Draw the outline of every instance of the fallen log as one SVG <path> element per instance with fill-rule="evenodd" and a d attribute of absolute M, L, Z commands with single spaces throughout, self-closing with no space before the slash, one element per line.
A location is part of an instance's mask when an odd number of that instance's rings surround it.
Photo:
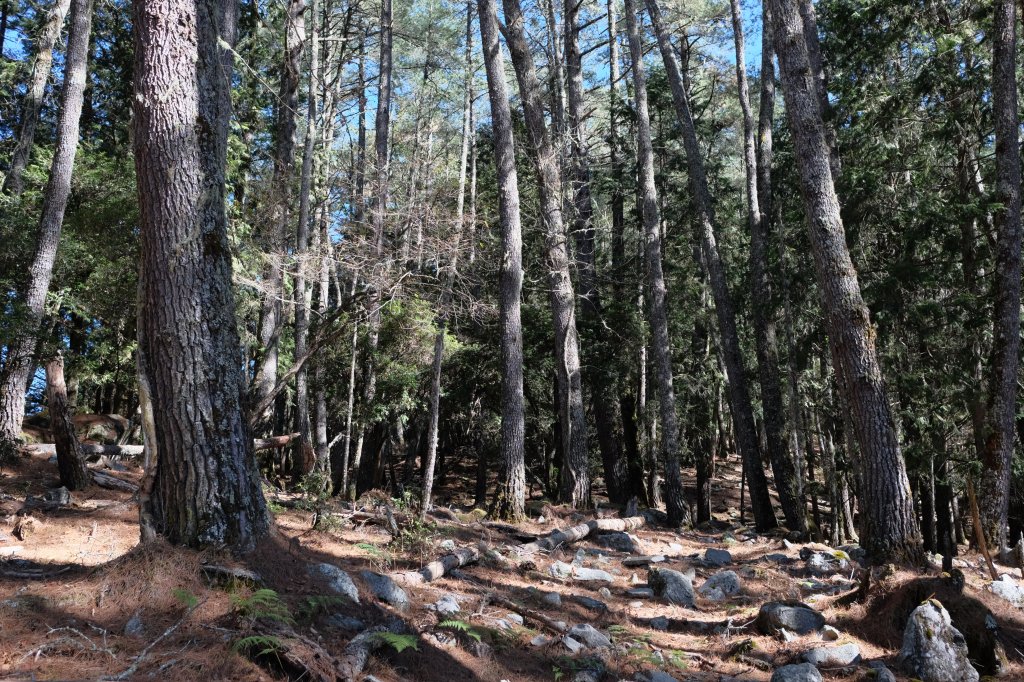
<path fill-rule="evenodd" d="M 347 644 L 340 658 L 335 662 L 335 668 L 338 674 L 338 678 L 347 682 L 353 682 L 359 678 L 369 659 L 372 652 L 384 645 L 386 641 L 381 635 L 386 632 L 394 631 L 386 626 L 378 626 L 361 632 Z"/>
<path fill-rule="evenodd" d="M 84 444 L 80 444 L 81 452 L 87 457 L 134 458 L 142 455 L 145 447 L 141 445 Z M 300 436 L 299 432 L 262 439 L 254 439 L 254 451 L 284 448 Z M 22 451 L 32 455 L 56 455 L 55 443 L 39 443 L 22 446 Z"/>
<path fill-rule="evenodd" d="M 427 583 L 440 578 L 452 570 L 463 566 L 478 561 L 481 555 L 480 550 L 473 547 L 463 547 L 456 550 L 428 564 L 421 569 L 409 571 L 391 573 L 390 577 L 399 584 L 412 585 Z"/>
<path fill-rule="evenodd" d="M 598 530 L 605 531 L 627 531 L 636 529 L 645 525 L 645 518 L 640 516 L 626 518 L 596 519 L 566 529 L 558 530 L 545 537 L 511 548 L 520 555 L 532 554 L 541 551 L 550 551 L 563 544 L 575 542 Z"/>
<path fill-rule="evenodd" d="M 138 492 L 139 488 L 136 484 L 99 471 L 91 470 L 93 482 L 97 485 L 103 488 L 125 492 L 134 493 Z"/>

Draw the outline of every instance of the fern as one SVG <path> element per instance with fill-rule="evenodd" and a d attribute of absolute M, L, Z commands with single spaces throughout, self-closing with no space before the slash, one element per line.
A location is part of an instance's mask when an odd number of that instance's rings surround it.
<path fill-rule="evenodd" d="M 235 610 L 244 617 L 254 620 L 263 619 L 291 625 L 295 622 L 287 606 L 275 591 L 267 588 L 261 588 L 246 596 L 232 595 L 231 599 Z"/>
<path fill-rule="evenodd" d="M 457 631 L 462 633 L 478 642 L 481 642 L 481 635 L 468 624 L 460 620 L 446 620 L 438 623 L 438 627 Z"/>
<path fill-rule="evenodd" d="M 308 596 L 304 601 L 299 611 L 300 618 L 307 620 L 311 620 L 317 616 L 328 611 L 333 607 L 345 604 L 347 600 L 341 596 L 329 595 L 323 596 Z"/>
<path fill-rule="evenodd" d="M 272 636 L 258 635 L 253 635 L 242 638 L 234 643 L 233 649 L 239 652 L 248 654 L 252 656 L 276 655 L 280 651 L 284 650 L 284 646 L 278 638 Z"/>
<path fill-rule="evenodd" d="M 416 635 L 400 634 L 384 631 L 375 634 L 375 637 L 381 642 L 391 647 L 398 653 L 400 653 L 408 648 L 418 651 L 418 638 Z"/>
<path fill-rule="evenodd" d="M 180 588 L 176 588 L 171 592 L 175 598 L 189 608 L 192 608 L 196 606 L 198 602 L 198 597 L 186 589 Z"/>

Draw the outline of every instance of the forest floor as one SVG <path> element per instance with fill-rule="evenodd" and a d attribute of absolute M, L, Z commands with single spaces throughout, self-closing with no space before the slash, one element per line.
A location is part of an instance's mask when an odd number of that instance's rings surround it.
<path fill-rule="evenodd" d="M 867 663 L 881 660 L 903 681 L 897 660 L 908 610 L 930 596 L 918 587 L 940 570 L 896 572 L 873 583 L 866 603 L 844 605 L 843 596 L 858 588 L 857 565 L 822 545 L 790 543 L 780 534 L 761 535 L 738 523 L 737 500 L 718 495 L 714 523 L 703 530 L 670 531 L 651 522 L 628 533 L 592 533 L 579 541 L 521 559 L 505 548 L 596 517 L 615 518 L 619 511 L 608 506 L 583 514 L 532 499 L 529 522 L 514 527 L 482 521 L 482 513 L 454 507 L 454 513 L 419 524 L 398 505 L 394 509 L 398 533 L 389 530 L 380 506 L 358 513 L 338 504 L 329 530 L 311 530 L 312 513 L 295 504 L 298 498 L 270 496 L 277 531 L 240 564 L 228 556 L 155 544 L 138 548 L 137 509 L 132 494 L 94 487 L 71 495 L 70 505 L 40 502 L 42 495 L 58 486 L 55 465 L 34 454 L 0 470 L 0 680 L 158 679 L 163 680 L 255 680 L 314 679 L 324 657 L 341 657 L 356 634 L 380 624 L 399 634 L 375 650 L 363 672 L 381 681 L 465 681 L 768 680 L 775 668 L 798 661 L 810 649 L 855 644 L 860 661 L 818 666 L 826 680 L 876 679 Z M 993 594 L 980 556 L 964 553 L 956 560 L 965 575 L 964 597 L 989 609 L 1001 628 L 1011 660 L 1004 679 L 1024 681 L 1024 610 Z M 378 601 L 363 571 L 385 574 L 419 568 L 454 547 L 473 547 L 482 542 L 504 552 L 504 562 L 484 558 L 432 582 L 404 587 L 408 605 Z M 754 622 L 763 603 L 796 599 L 818 611 L 834 630 L 767 636 Z M 664 556 L 654 567 L 692 572 L 693 606 L 674 605 L 643 592 L 648 572 L 640 557 Z M 339 597 L 314 566 L 330 563 L 352 575 L 360 603 Z M 732 595 L 701 591 L 710 576 L 732 570 L 740 586 Z M 836 564 L 813 578 L 800 552 L 816 551 Z M 735 489 L 736 461 L 719 466 L 721 490 Z M 589 624 L 599 632 L 592 642 L 586 627 L 567 643 L 558 628 Z M 240 568 L 258 573 L 258 584 L 240 572 L 226 580 L 222 570 Z M 111 474 L 137 482 L 142 472 L 131 466 Z M 457 481 L 440 495 L 459 499 Z M 291 662 L 306 655 L 306 677 Z M 1019 569 L 1000 567 L 1021 585 Z"/>

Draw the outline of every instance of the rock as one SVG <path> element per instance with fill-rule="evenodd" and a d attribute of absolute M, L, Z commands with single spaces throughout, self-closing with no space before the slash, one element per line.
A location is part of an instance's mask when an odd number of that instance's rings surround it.
<path fill-rule="evenodd" d="M 583 595 L 573 595 L 571 599 L 585 608 L 592 611 L 599 612 L 605 612 L 609 610 L 607 604 L 599 600 Z"/>
<path fill-rule="evenodd" d="M 787 643 L 791 642 L 797 639 L 797 636 L 785 628 L 781 628 L 777 633 L 782 640 Z"/>
<path fill-rule="evenodd" d="M 808 650 L 803 655 L 803 659 L 812 665 L 824 667 L 843 667 L 861 661 L 860 649 L 856 644 L 850 643 L 835 647 L 819 647 Z"/>
<path fill-rule="evenodd" d="M 650 670 L 637 673 L 634 678 L 635 682 L 678 682 L 678 680 L 667 673 L 659 670 Z"/>
<path fill-rule="evenodd" d="M 601 581 L 610 583 L 614 582 L 614 577 L 609 573 L 603 570 L 576 566 L 572 566 L 572 575 L 574 579 L 585 582 L 596 581 Z"/>
<path fill-rule="evenodd" d="M 569 579 L 572 575 L 572 566 L 560 561 L 555 561 L 549 568 L 549 574 L 556 578 Z"/>
<path fill-rule="evenodd" d="M 896 682 L 896 679 L 894 675 L 886 666 L 882 661 L 872 661 L 867 664 L 872 671 L 871 675 L 869 679 L 873 682 Z"/>
<path fill-rule="evenodd" d="M 725 550 L 710 548 L 705 551 L 704 560 L 706 563 L 714 566 L 723 566 L 732 563 L 732 558 L 731 553 Z"/>
<path fill-rule="evenodd" d="M 524 623 L 524 619 L 520 614 L 516 613 L 510 613 L 504 617 L 505 619 L 517 625 L 522 626 Z"/>
<path fill-rule="evenodd" d="M 866 550 L 858 545 L 854 544 L 849 544 L 838 547 L 837 549 L 844 552 L 853 560 L 859 563 L 863 564 L 866 557 Z"/>
<path fill-rule="evenodd" d="M 931 599 L 915 609 L 911 614 L 905 629 L 902 648 L 899 655 L 900 664 L 904 671 L 924 682 L 978 682 L 979 674 L 970 664 L 967 644 L 962 634 L 952 626 L 949 614 L 938 601 Z"/>
<path fill-rule="evenodd" d="M 628 567 L 632 567 L 645 566 L 654 563 L 660 563 L 665 561 L 666 559 L 664 555 L 650 555 L 646 556 L 629 557 L 622 560 L 622 565 Z"/>
<path fill-rule="evenodd" d="M 663 616 L 657 616 L 649 619 L 648 624 L 650 628 L 659 631 L 667 631 L 669 628 L 670 622 L 668 618 Z"/>
<path fill-rule="evenodd" d="M 552 640 L 548 637 L 542 634 L 538 634 L 538 635 L 531 639 L 530 642 L 532 646 L 539 647 L 549 644 Z"/>
<path fill-rule="evenodd" d="M 617 551 L 628 553 L 635 553 L 639 551 L 640 542 L 637 538 L 625 532 L 611 532 L 598 535 L 594 540 L 601 545 Z"/>
<path fill-rule="evenodd" d="M 703 583 L 698 590 L 705 598 L 714 601 L 720 601 L 731 595 L 735 594 L 740 591 L 741 583 L 739 576 L 733 571 L 729 570 L 716 573 Z"/>
<path fill-rule="evenodd" d="M 840 632 L 836 629 L 829 625 L 825 625 L 821 631 L 821 636 L 822 640 L 827 641 L 837 641 L 840 637 Z"/>
<path fill-rule="evenodd" d="M 642 588 L 634 588 L 626 591 L 626 596 L 637 598 L 650 599 L 655 596 L 654 590 L 650 588 L 644 587 Z"/>
<path fill-rule="evenodd" d="M 765 559 L 772 562 L 784 565 L 787 564 L 792 563 L 793 559 L 783 554 L 779 553 L 771 553 L 764 556 Z"/>
<path fill-rule="evenodd" d="M 555 607 L 560 607 L 562 603 L 560 594 L 556 592 L 548 592 L 543 595 L 542 600 L 545 603 Z"/>
<path fill-rule="evenodd" d="M 597 591 L 602 597 L 607 598 L 611 598 L 612 594 L 610 590 L 606 587 L 602 587 Z"/>
<path fill-rule="evenodd" d="M 450 539 L 445 539 L 438 544 L 438 548 L 443 552 L 454 552 L 456 548 L 456 544 L 454 540 Z"/>
<path fill-rule="evenodd" d="M 490 658 L 493 652 L 491 647 L 487 642 L 481 641 L 471 640 L 469 644 L 469 650 L 476 658 Z"/>
<path fill-rule="evenodd" d="M 452 595 L 444 595 L 439 599 L 428 607 L 440 614 L 453 614 L 458 613 L 461 609 L 460 605 L 456 598 Z"/>
<path fill-rule="evenodd" d="M 777 633 L 782 628 L 790 630 L 801 636 L 821 629 L 825 623 L 824 617 L 817 611 L 803 603 L 794 601 L 780 602 L 776 601 L 763 604 L 760 609 L 756 621 L 756 627 L 763 634 L 769 635 Z"/>
<path fill-rule="evenodd" d="M 71 504 L 71 498 L 69 490 L 66 487 L 62 486 L 57 488 L 51 489 L 43 494 L 42 499 L 51 503 L 63 506 Z"/>
<path fill-rule="evenodd" d="M 822 676 L 816 667 L 808 663 L 787 665 L 775 670 L 770 678 L 770 682 L 822 682 Z"/>
<path fill-rule="evenodd" d="M 570 636 L 566 635 L 562 637 L 562 642 L 571 653 L 578 653 L 585 648 L 583 644 Z"/>
<path fill-rule="evenodd" d="M 568 636 L 584 643 L 587 647 L 594 648 L 607 648 L 611 646 L 611 642 L 609 638 L 591 625 L 589 624 L 580 624 L 572 627 L 569 631 Z"/>
<path fill-rule="evenodd" d="M 144 627 L 141 616 L 141 609 L 137 609 L 129 619 L 124 627 L 124 634 L 133 637 L 142 637 L 144 634 Z"/>
<path fill-rule="evenodd" d="M 363 621 L 357 618 L 348 616 L 341 614 L 334 614 L 327 619 L 328 624 L 339 629 L 349 631 L 362 631 L 366 627 Z"/>
<path fill-rule="evenodd" d="M 674 570 L 651 568 L 648 574 L 648 583 L 658 597 L 670 603 L 684 606 L 690 608 L 694 607 L 694 594 L 691 579 L 682 573 Z"/>
<path fill-rule="evenodd" d="M 333 564 L 325 563 L 318 563 L 309 565 L 308 570 L 312 576 L 321 578 L 327 582 L 327 587 L 336 594 L 342 595 L 346 597 L 357 604 L 360 602 L 358 589 L 349 575 L 344 571 Z"/>
<path fill-rule="evenodd" d="M 988 589 L 997 595 L 1019 608 L 1024 608 L 1024 588 L 1009 575 L 1003 574 L 1000 579 L 989 584 Z"/>
<path fill-rule="evenodd" d="M 404 610 L 408 608 L 410 603 L 409 599 L 405 591 L 394 582 L 390 577 L 372 572 L 364 569 L 360 574 L 374 595 L 378 599 L 391 605 L 400 610 Z"/>
<path fill-rule="evenodd" d="M 808 575 L 816 577 L 823 577 L 832 575 L 836 573 L 849 571 L 850 565 L 845 553 L 828 554 L 824 552 L 814 552 L 805 547 L 801 552 L 801 557 L 805 562 Z"/>

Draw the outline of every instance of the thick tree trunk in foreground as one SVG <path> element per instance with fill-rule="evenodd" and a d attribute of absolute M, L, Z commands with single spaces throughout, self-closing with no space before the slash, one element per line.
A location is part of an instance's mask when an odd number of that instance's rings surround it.
<path fill-rule="evenodd" d="M 550 294 L 554 335 L 557 388 L 556 393 L 564 459 L 561 469 L 560 499 L 575 507 L 586 506 L 590 503 L 590 485 L 587 440 L 587 427 L 583 402 L 579 349 L 575 309 L 575 293 L 572 281 L 562 208 L 563 201 L 559 159 L 546 126 L 541 86 L 525 34 L 525 23 L 519 0 L 503 0 L 506 25 L 505 36 L 519 85 L 532 157 L 537 169 L 538 185 L 545 225 Z"/>
<path fill-rule="evenodd" d="M 20 195 L 24 189 L 23 174 L 29 162 L 33 148 L 35 135 L 47 83 L 51 73 L 54 47 L 60 35 L 64 20 L 71 4 L 71 0 L 55 0 L 35 41 L 35 53 L 23 103 L 16 144 L 12 157 L 10 168 L 3 184 L 2 193 L 14 196 Z"/>
<path fill-rule="evenodd" d="M 830 339 L 836 348 L 837 371 L 844 381 L 856 439 L 860 448 L 862 473 L 861 508 L 864 545 L 874 562 L 917 560 L 921 557 L 920 535 L 911 500 L 909 482 L 899 445 L 875 347 L 875 334 L 846 242 L 830 164 L 830 153 L 797 0 L 772 0 L 776 45 L 789 125 L 793 138 L 816 270 Z"/>
<path fill-rule="evenodd" d="M 660 222 L 654 172 L 654 162 L 642 44 L 637 18 L 637 12 L 633 0 L 625 0 L 625 9 L 632 64 L 637 122 L 639 183 L 642 194 L 642 211 L 647 269 L 647 287 L 650 304 L 649 319 L 662 433 L 661 448 L 665 469 L 665 496 L 669 523 L 676 526 L 690 523 L 690 514 L 684 498 L 680 467 L 679 429 L 673 382 L 672 354 L 666 302 L 667 292 L 662 265 Z"/>
<path fill-rule="evenodd" d="M 62 355 L 58 355 L 46 363 L 47 392 L 48 410 L 50 421 L 50 428 L 54 438 L 58 468 L 62 485 L 72 491 L 85 489 L 91 481 L 91 477 L 82 454 L 72 420 L 67 397 L 67 389 L 64 376 L 64 361 Z"/>
<path fill-rule="evenodd" d="M 645 0 L 665 65 L 686 152 L 689 182 L 698 213 L 697 221 L 704 263 L 710 280 L 722 345 L 722 352 L 728 372 L 729 399 L 735 427 L 737 445 L 746 470 L 752 509 L 757 529 L 764 531 L 777 525 L 761 460 L 760 448 L 740 345 L 733 302 L 728 288 L 725 267 L 718 250 L 714 209 L 684 81 L 667 29 L 663 22 L 656 0 Z M 753 187 L 752 176 L 748 169 L 748 187 Z M 745 113 L 745 124 L 749 118 L 749 104 Z"/>
<path fill-rule="evenodd" d="M 522 238 L 518 183 L 515 162 L 511 115 L 504 73 L 504 62 L 499 43 L 495 0 L 477 0 L 482 47 L 487 77 L 495 147 L 494 151 L 498 178 L 500 220 L 502 235 L 502 252 L 499 284 L 502 372 L 502 410 L 501 439 L 497 487 L 490 512 L 497 518 L 519 520 L 525 516 L 525 493 L 523 359 L 521 319 L 522 259 Z"/>
<path fill-rule="evenodd" d="M 71 7 L 70 27 L 56 133 L 56 144 L 44 197 L 36 247 L 20 306 L 21 318 L 18 324 L 18 330 L 10 344 L 0 376 L 0 459 L 11 452 L 20 435 L 24 415 L 26 386 L 34 367 L 33 357 L 58 248 L 65 211 L 71 191 L 71 178 L 78 145 L 80 119 L 85 86 L 93 5 L 92 0 L 75 0 Z"/>
<path fill-rule="evenodd" d="M 245 381 L 236 326 L 225 209 L 225 165 L 230 102 L 231 50 L 236 38 L 238 3 L 199 0 L 194 4 L 168 0 L 137 0 L 134 5 L 135 53 L 134 138 L 141 224 L 140 326 L 153 409 L 158 454 L 153 482 L 152 511 L 156 530 L 174 544 L 251 549 L 270 527 L 258 474 L 244 404 Z"/>
<path fill-rule="evenodd" d="M 979 494 L 979 505 L 986 541 L 997 551 L 1007 545 L 1010 480 L 1015 437 L 1014 427 L 1020 343 L 1021 229 L 1021 181 L 1016 71 L 1016 6 L 1013 0 L 999 0 L 995 4 L 995 17 L 993 35 L 993 110 L 995 121 L 996 155 L 996 197 L 999 207 L 994 214 L 997 233 L 995 275 L 993 283 L 994 313 L 994 334 L 988 385 L 989 393 L 986 408 L 986 438 L 981 458 L 983 466 Z"/>
<path fill-rule="evenodd" d="M 747 83 L 742 19 L 739 0 L 730 0 L 735 43 L 737 80 L 744 127 L 744 151 L 748 220 L 751 237 L 750 262 L 752 300 L 757 302 L 752 307 L 767 451 L 774 475 L 774 480 L 787 527 L 801 533 L 806 532 L 806 515 L 794 461 L 785 444 L 784 431 L 785 420 L 778 367 L 779 362 L 772 302 L 772 285 L 768 267 L 769 215 L 771 184 L 771 141 L 774 100 L 774 68 L 771 44 L 771 23 L 770 4 L 765 2 L 763 29 L 759 134 L 761 155 L 755 142 L 755 133 Z"/>

